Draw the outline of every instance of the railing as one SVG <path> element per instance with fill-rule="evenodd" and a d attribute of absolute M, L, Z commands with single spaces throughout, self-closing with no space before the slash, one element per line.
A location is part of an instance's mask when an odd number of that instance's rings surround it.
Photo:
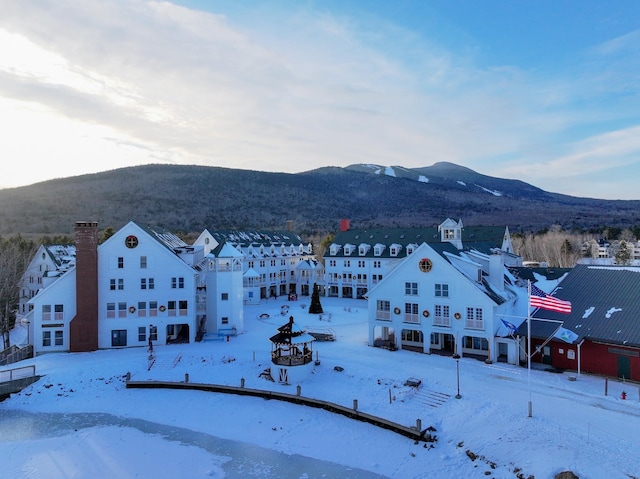
<path fill-rule="evenodd" d="M 470 329 L 474 329 L 483 330 L 484 328 L 484 324 L 483 320 L 479 320 L 467 319 L 465 323 L 465 328 Z"/>
<path fill-rule="evenodd" d="M 272 351 L 271 355 L 273 363 L 277 365 L 291 366 L 307 364 L 312 361 L 312 351 L 307 351 L 305 354 L 289 355 L 284 356 L 280 355 L 279 351 Z"/>
<path fill-rule="evenodd" d="M 420 319 L 418 314 L 406 313 L 405 312 L 403 322 L 407 323 L 418 324 L 420 323 Z"/>
<path fill-rule="evenodd" d="M 11 394 L 16 393 L 35 382 L 40 378 L 35 372 L 35 365 L 33 365 L 0 372 L 0 399 Z"/>
<path fill-rule="evenodd" d="M 0 383 L 31 377 L 35 376 L 36 369 L 35 365 L 31 365 L 4 371 L 0 371 Z"/>
<path fill-rule="evenodd" d="M 376 319 L 379 320 L 384 320 L 389 321 L 390 319 L 390 311 L 386 310 L 376 310 Z"/>
<path fill-rule="evenodd" d="M 34 357 L 33 345 L 30 344 L 20 348 L 14 345 L 6 349 L 0 353 L 0 365 L 2 366 L 15 363 L 20 361 L 26 359 Z"/>
<path fill-rule="evenodd" d="M 439 326 L 450 327 L 450 317 L 440 316 L 434 316 L 433 323 L 434 326 Z"/>

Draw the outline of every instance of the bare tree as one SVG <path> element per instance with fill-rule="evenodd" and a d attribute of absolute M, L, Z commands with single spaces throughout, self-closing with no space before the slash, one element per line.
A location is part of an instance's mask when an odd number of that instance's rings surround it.
<path fill-rule="evenodd" d="M 7 239 L 0 238 L 0 332 L 2 335 L 3 349 L 10 347 L 10 331 L 13 327 L 15 323 L 17 309 L 19 301 L 19 292 L 22 278 L 30 261 L 37 250 L 35 243 L 27 240 L 18 235 Z"/>

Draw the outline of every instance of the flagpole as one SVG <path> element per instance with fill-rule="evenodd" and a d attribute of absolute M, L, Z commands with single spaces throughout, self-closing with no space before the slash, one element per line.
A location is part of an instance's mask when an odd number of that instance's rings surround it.
<path fill-rule="evenodd" d="M 531 381 L 531 318 L 530 314 L 531 306 L 531 282 L 532 281 L 528 280 L 528 296 L 527 319 L 527 340 L 528 344 L 527 349 L 528 379 L 529 396 L 528 407 L 528 417 L 531 418 L 532 416 L 532 404 Z"/>

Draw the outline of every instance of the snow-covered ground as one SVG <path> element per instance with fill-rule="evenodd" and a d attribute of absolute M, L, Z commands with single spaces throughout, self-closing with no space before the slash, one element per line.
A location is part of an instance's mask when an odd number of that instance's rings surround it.
<path fill-rule="evenodd" d="M 41 380 L 0 404 L 0 472 L 10 478 L 91 478 L 260 477 L 283 478 L 347 477 L 432 478 L 551 478 L 560 471 L 572 470 L 581 478 L 627 479 L 640 476 L 640 394 L 638 385 L 609 380 L 605 396 L 605 378 L 583 375 L 572 381 L 573 373 L 557 374 L 533 368 L 529 379 L 528 369 L 501 363 L 488 364 L 466 357 L 457 362 L 450 357 L 368 347 L 366 301 L 322 298 L 324 311 L 331 314 L 330 321 L 308 314 L 303 305 L 309 298 L 287 303 L 284 298 L 245 308 L 245 332 L 226 341 L 179 345 L 155 345 L 157 361 L 149 371 L 147 348 L 45 355 L 1 369 L 35 364 Z M 299 385 L 303 396 L 319 398 L 350 407 L 357 398 L 359 410 L 413 427 L 420 418 L 423 428 L 435 427 L 436 443 L 417 443 L 399 434 L 322 410 L 279 401 L 198 391 L 126 389 L 124 376 L 129 372 L 133 380 L 157 379 L 183 381 L 188 373 L 190 382 L 240 385 L 295 394 Z M 259 376 L 270 365 L 271 337 L 289 318 L 279 313 L 286 303 L 299 326 L 317 329 L 332 328 L 338 340 L 313 343 L 320 362 L 300 384 L 282 385 Z M 420 388 L 403 385 L 409 377 L 423 381 Z M 446 399 L 439 406 L 430 398 L 436 393 Z M 18 326 L 12 339 L 19 342 L 24 331 Z M 533 415 L 528 418 L 530 393 Z M 263 448 L 276 452 L 263 456 Z M 459 384 L 461 399 L 455 399 Z"/>

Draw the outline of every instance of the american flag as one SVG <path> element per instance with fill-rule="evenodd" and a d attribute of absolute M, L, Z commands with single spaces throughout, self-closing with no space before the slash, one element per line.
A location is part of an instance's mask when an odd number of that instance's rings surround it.
<path fill-rule="evenodd" d="M 571 313 L 571 302 L 569 301 L 559 299 L 552 296 L 539 289 L 539 288 L 532 284 L 531 283 L 530 306 L 563 313 Z"/>

